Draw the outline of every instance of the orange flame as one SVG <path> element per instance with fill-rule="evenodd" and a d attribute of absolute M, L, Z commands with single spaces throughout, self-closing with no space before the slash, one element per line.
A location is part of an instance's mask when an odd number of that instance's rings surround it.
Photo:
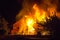
<path fill-rule="evenodd" d="M 30 15 L 28 18 L 27 16 L 26 23 L 28 27 L 28 35 L 29 33 L 33 34 L 35 30 L 33 27 L 35 23 L 35 21 Z"/>
<path fill-rule="evenodd" d="M 36 19 L 40 22 L 42 21 L 46 21 L 46 14 L 45 16 L 46 12 L 42 10 L 39 10 L 39 9 L 36 4 L 33 6 L 33 8 L 35 11 L 35 15 L 34 15 Z"/>
<path fill-rule="evenodd" d="M 45 21 L 46 23 L 46 18 L 49 18 L 47 15 L 46 11 L 43 10 L 38 8 L 36 3 L 35 5 L 34 3 L 33 8 L 35 11 L 35 12 L 32 16 L 32 13 L 29 13 L 29 14 L 22 17 L 22 19 L 21 19 L 14 24 L 13 27 L 12 34 L 16 33 L 14 34 L 25 35 L 33 35 L 37 34 L 36 29 L 40 28 L 39 27 L 38 25 L 37 22 L 39 22 L 43 24 Z M 17 32 L 17 26 L 19 28 Z M 42 29 L 43 31 L 43 27 L 40 27 Z M 14 32 L 14 30 L 15 30 L 15 31 Z"/>

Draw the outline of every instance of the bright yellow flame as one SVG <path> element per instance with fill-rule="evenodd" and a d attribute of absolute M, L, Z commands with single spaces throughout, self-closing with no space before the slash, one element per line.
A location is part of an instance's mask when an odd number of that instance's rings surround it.
<path fill-rule="evenodd" d="M 29 31 L 33 31 L 34 30 L 33 26 L 35 22 L 32 18 L 29 18 L 25 21 L 27 22 L 28 30 Z"/>
<path fill-rule="evenodd" d="M 34 11 L 35 9 L 35 14 L 34 15 L 35 17 L 38 21 L 39 22 L 43 21 L 44 22 L 46 21 L 46 17 L 45 13 L 46 15 L 45 11 L 39 10 L 39 9 L 36 4 L 33 6 Z"/>
<path fill-rule="evenodd" d="M 27 16 L 26 22 L 28 29 L 28 34 L 34 32 L 35 30 L 33 27 L 35 23 L 35 21 L 31 16 Z"/>

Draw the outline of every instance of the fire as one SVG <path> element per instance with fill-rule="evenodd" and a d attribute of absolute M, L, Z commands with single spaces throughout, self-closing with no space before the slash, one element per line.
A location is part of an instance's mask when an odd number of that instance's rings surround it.
<path fill-rule="evenodd" d="M 35 23 L 35 20 L 29 15 L 25 15 L 22 19 L 18 21 L 15 25 L 19 25 L 19 31 L 18 29 L 17 34 L 22 35 L 32 35 L 36 34 L 34 27 L 33 27 Z M 17 30 L 16 28 L 15 30 Z M 14 25 L 14 27 L 15 27 L 15 26 Z"/>
<path fill-rule="evenodd" d="M 38 22 L 42 22 L 40 21 L 46 22 L 46 12 L 41 9 L 40 11 L 36 4 L 33 6 L 34 11 L 35 9 L 35 14 L 34 15 Z"/>
<path fill-rule="evenodd" d="M 33 31 L 35 29 L 32 27 L 34 24 L 34 20 L 31 18 L 29 18 L 25 21 L 27 21 L 27 25 L 29 30 L 27 31 Z"/>
<path fill-rule="evenodd" d="M 49 18 L 46 13 L 47 12 L 43 10 L 38 8 L 37 4 L 34 4 L 32 8 L 34 9 L 34 13 L 33 14 L 29 12 L 29 14 L 24 16 L 18 21 L 13 25 L 13 26 L 12 34 L 16 33 L 14 34 L 25 35 L 33 35 L 37 34 L 37 30 L 36 29 L 40 28 L 38 29 L 42 29 L 43 31 L 43 27 L 41 27 L 39 28 L 38 24 L 39 26 L 39 24 L 36 23 L 38 22 L 44 24 L 42 23 L 46 22 L 46 18 Z M 17 28 L 18 26 L 19 29 L 17 30 Z M 15 27 L 15 29 L 13 28 Z M 15 30 L 16 30 L 15 32 L 14 30 Z"/>
<path fill-rule="evenodd" d="M 26 22 L 28 29 L 28 33 L 29 35 L 31 32 L 31 36 L 34 32 L 35 30 L 33 27 L 35 23 L 35 21 L 31 16 L 27 16 Z"/>

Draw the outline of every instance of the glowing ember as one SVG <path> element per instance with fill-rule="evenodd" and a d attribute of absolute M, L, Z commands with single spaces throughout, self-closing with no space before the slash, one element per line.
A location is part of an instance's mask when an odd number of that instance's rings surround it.
<path fill-rule="evenodd" d="M 43 35 L 50 35 L 50 32 L 48 31 L 42 31 L 41 34 L 41 35 L 45 36 Z"/>

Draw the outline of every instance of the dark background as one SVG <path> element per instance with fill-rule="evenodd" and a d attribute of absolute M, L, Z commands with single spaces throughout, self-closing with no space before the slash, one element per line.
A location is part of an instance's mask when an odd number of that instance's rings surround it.
<path fill-rule="evenodd" d="M 0 0 L 0 14 L 10 23 L 14 23 L 15 21 L 15 17 L 19 10 L 20 11 L 22 9 L 22 5 L 20 4 L 22 4 L 22 0 Z"/>

